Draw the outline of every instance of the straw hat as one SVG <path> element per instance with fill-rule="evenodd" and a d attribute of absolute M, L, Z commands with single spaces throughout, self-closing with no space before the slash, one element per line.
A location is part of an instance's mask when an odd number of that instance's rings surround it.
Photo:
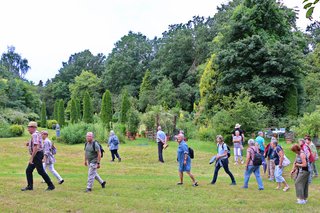
<path fill-rule="evenodd" d="M 33 121 L 31 121 L 30 123 L 29 121 L 28 127 L 33 127 L 37 128 L 37 122 Z"/>
<path fill-rule="evenodd" d="M 235 126 L 235 128 L 240 128 L 241 126 L 238 122 Z"/>

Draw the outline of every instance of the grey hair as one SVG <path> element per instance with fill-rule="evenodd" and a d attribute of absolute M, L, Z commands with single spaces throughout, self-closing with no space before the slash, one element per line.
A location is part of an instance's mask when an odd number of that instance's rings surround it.
<path fill-rule="evenodd" d="M 254 139 L 249 139 L 248 142 L 249 147 L 250 146 L 254 146 L 255 144 L 255 143 Z"/>
<path fill-rule="evenodd" d="M 235 133 L 238 133 L 236 132 L 240 133 L 240 131 L 236 130 Z"/>
<path fill-rule="evenodd" d="M 278 140 L 277 139 L 273 137 L 271 140 L 271 143 L 274 143 L 277 147 L 278 143 Z"/>
<path fill-rule="evenodd" d="M 87 134 L 87 136 L 91 135 L 93 138 L 94 136 L 93 132 L 87 132 L 86 136 Z"/>
<path fill-rule="evenodd" d="M 259 135 L 264 133 L 261 131 L 258 132 Z"/>
<path fill-rule="evenodd" d="M 110 132 L 110 135 L 115 135 L 115 133 L 112 129 Z"/>

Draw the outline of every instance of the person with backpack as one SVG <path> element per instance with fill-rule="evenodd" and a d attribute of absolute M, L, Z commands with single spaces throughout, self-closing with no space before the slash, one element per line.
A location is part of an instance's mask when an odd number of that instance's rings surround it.
<path fill-rule="evenodd" d="M 177 137 L 177 141 L 179 145 L 178 147 L 177 154 L 177 160 L 179 165 L 178 167 L 180 182 L 177 183 L 177 185 L 182 185 L 183 183 L 183 172 L 186 172 L 192 180 L 193 184 L 194 187 L 198 186 L 198 184 L 194 176 L 191 172 L 191 158 L 189 155 L 189 150 L 188 146 L 184 140 L 184 135 L 182 134 L 178 134 Z"/>
<path fill-rule="evenodd" d="M 306 136 L 305 139 L 306 143 L 309 147 L 311 152 L 311 154 L 314 160 L 314 162 L 311 162 L 311 166 L 312 170 L 311 175 L 313 177 L 318 177 L 318 171 L 316 165 L 316 161 L 318 160 L 318 156 L 317 149 L 315 145 L 311 140 L 310 136 Z"/>
<path fill-rule="evenodd" d="M 28 191 L 33 190 L 33 172 L 36 167 L 36 169 L 39 174 L 47 184 L 48 186 L 47 191 L 51 191 L 55 189 L 55 187 L 47 173 L 45 172 L 42 163 L 43 155 L 43 148 L 41 135 L 37 130 L 37 122 L 31 121 L 28 125 L 28 132 L 29 132 L 31 136 L 31 140 L 25 144 L 28 146 L 30 157 L 28 165 L 26 169 L 26 173 L 27 181 L 28 185 L 20 190 L 23 191 Z"/>
<path fill-rule="evenodd" d="M 92 191 L 93 183 L 95 179 L 101 184 L 102 188 L 105 188 L 106 183 L 107 182 L 102 180 L 97 171 L 100 167 L 101 155 L 101 151 L 100 146 L 98 142 L 94 140 L 94 135 L 92 132 L 88 132 L 86 135 L 85 153 L 84 165 L 89 167 L 88 168 L 88 176 L 87 187 L 85 192 L 90 192 Z"/>
<path fill-rule="evenodd" d="M 270 143 L 275 140 L 276 142 L 276 138 L 272 137 L 271 140 L 271 142 L 267 145 L 265 149 L 264 156 L 266 160 L 267 158 L 267 164 L 268 176 L 268 180 L 270 181 L 274 181 L 275 179 L 274 173 L 275 169 L 275 163 L 273 157 L 273 151 L 274 151 L 271 145 L 272 144 Z"/>
<path fill-rule="evenodd" d="M 212 178 L 211 184 L 215 184 L 217 180 L 218 174 L 219 171 L 221 167 L 223 167 L 225 171 L 229 176 L 231 179 L 231 184 L 229 185 L 236 185 L 236 183 L 235 179 L 233 175 L 230 171 L 228 166 L 229 162 L 228 159 L 230 156 L 230 149 L 224 142 L 223 136 L 219 135 L 216 137 L 217 145 L 217 151 L 215 167 L 213 179 Z"/>
<path fill-rule="evenodd" d="M 310 148 L 306 143 L 306 140 L 304 139 L 300 139 L 299 142 L 299 144 L 301 148 L 304 152 L 306 155 L 307 162 L 308 166 L 308 169 L 310 173 L 309 179 L 309 183 L 313 182 L 312 181 L 312 175 L 313 171 L 312 164 L 313 162 L 314 164 L 315 160 L 312 154 L 312 152 Z"/>
<path fill-rule="evenodd" d="M 119 146 L 119 142 L 120 143 L 118 138 L 115 134 L 113 130 L 112 131 L 111 129 L 110 134 L 108 141 L 108 146 L 111 153 L 112 160 L 110 161 L 114 163 L 115 157 L 117 157 L 118 161 L 121 162 L 121 159 L 118 153 Z"/>
<path fill-rule="evenodd" d="M 298 173 L 295 179 L 295 187 L 297 200 L 297 204 L 305 204 L 307 203 L 308 193 L 309 181 L 310 171 L 308 171 L 307 158 L 305 153 L 301 147 L 296 144 L 292 146 L 291 150 L 295 153 L 296 153 L 296 157 L 291 174 L 295 173 L 296 172 Z"/>
<path fill-rule="evenodd" d="M 44 171 L 48 166 L 49 171 L 57 178 L 59 184 L 61 184 L 65 181 L 64 180 L 55 169 L 54 167 L 54 163 L 56 162 L 53 151 L 53 145 L 51 141 L 49 140 L 47 131 L 42 131 L 41 134 L 43 141 L 44 158 L 42 159 Z"/>
<path fill-rule="evenodd" d="M 275 164 L 275 179 L 277 183 L 277 187 L 276 188 L 277 190 L 281 189 L 281 182 L 284 186 L 283 191 L 285 192 L 289 190 L 290 188 L 286 181 L 282 175 L 284 167 L 283 164 L 283 162 L 285 158 L 284 151 L 281 146 L 278 145 L 278 141 L 275 139 L 271 141 L 271 146 L 273 149 L 273 153 L 272 153 Z"/>
<path fill-rule="evenodd" d="M 260 175 L 260 165 L 262 165 L 263 158 L 262 155 L 259 150 L 260 149 L 255 146 L 255 141 L 252 139 L 251 138 L 248 142 L 249 147 L 247 148 L 246 163 L 246 168 L 244 176 L 244 184 L 242 188 L 248 188 L 248 184 L 251 174 L 254 173 L 256 180 L 258 184 L 258 190 L 264 190 L 264 188 L 261 176 Z"/>

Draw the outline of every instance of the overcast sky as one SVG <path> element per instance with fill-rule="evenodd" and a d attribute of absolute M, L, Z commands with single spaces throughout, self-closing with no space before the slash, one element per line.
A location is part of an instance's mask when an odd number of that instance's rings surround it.
<path fill-rule="evenodd" d="M 0 0 L 0 54 L 7 51 L 7 46 L 15 46 L 17 52 L 24 58 L 28 59 L 31 68 L 25 78 L 33 81 L 37 84 L 40 79 L 44 81 L 54 77 L 57 73 L 63 62 L 67 61 L 70 55 L 88 49 L 94 54 L 101 53 L 108 55 L 116 42 L 130 31 L 136 32 L 140 32 L 150 38 L 158 37 L 167 29 L 170 24 L 184 23 L 191 19 L 196 15 L 208 17 L 213 16 L 216 11 L 216 7 L 222 3 L 228 2 L 228 0 L 198 0 L 194 1 L 180 0 L 49 0 Z M 305 18 L 305 10 L 302 9 L 302 0 L 283 0 L 288 7 L 300 6 L 300 18 L 298 21 L 298 25 L 303 31 L 310 22 Z M 319 11 L 320 9 L 318 5 L 315 16 L 320 18 Z"/>

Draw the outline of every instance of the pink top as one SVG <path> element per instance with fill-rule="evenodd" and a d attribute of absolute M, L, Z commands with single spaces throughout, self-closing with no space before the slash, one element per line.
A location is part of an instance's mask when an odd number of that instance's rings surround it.
<path fill-rule="evenodd" d="M 42 151 L 43 149 L 41 134 L 37 131 L 35 132 L 31 135 L 31 140 L 29 141 L 29 145 L 28 147 L 30 155 L 32 155 L 34 145 L 37 145 L 38 147 L 38 151 Z"/>

